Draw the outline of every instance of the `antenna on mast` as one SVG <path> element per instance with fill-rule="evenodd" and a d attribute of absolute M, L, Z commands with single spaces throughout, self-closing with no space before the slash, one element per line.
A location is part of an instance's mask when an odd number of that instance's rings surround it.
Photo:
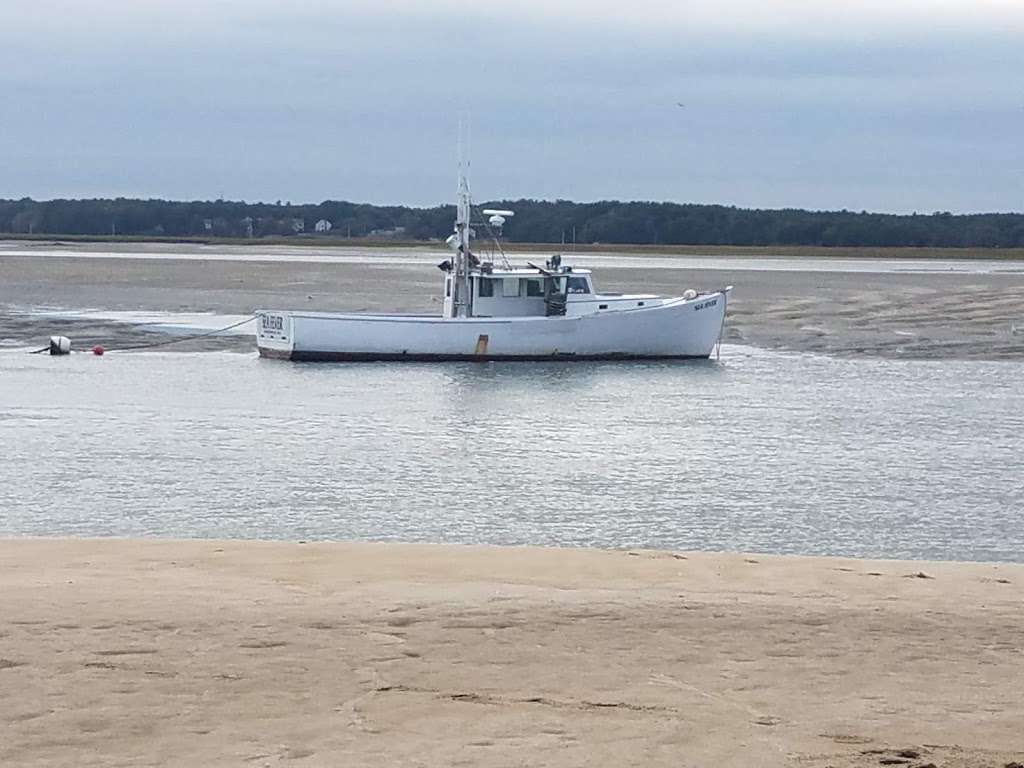
<path fill-rule="evenodd" d="M 459 114 L 458 127 L 457 152 L 458 156 L 458 168 L 460 181 L 463 176 L 468 176 L 469 169 L 471 164 L 471 126 L 468 113 L 463 112 Z"/>
<path fill-rule="evenodd" d="M 458 176 L 461 180 L 463 169 L 463 118 L 461 112 L 458 119 L 457 136 L 457 170 Z"/>
<path fill-rule="evenodd" d="M 458 179 L 456 213 L 454 240 L 450 237 L 451 245 L 455 251 L 454 268 L 454 289 L 452 299 L 452 317 L 465 317 L 471 314 L 471 296 L 469 275 L 472 257 L 470 249 L 471 229 L 471 198 L 467 176 L 468 161 L 463 157 L 463 118 L 460 114 L 459 123 L 458 152 Z"/>

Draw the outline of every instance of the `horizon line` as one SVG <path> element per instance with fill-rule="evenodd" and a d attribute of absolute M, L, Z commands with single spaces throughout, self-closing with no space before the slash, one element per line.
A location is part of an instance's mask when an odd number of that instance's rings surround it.
<path fill-rule="evenodd" d="M 497 197 L 474 202 L 475 206 L 489 203 L 524 202 L 547 204 L 567 203 L 574 205 L 618 204 L 625 205 L 666 205 L 684 207 L 722 208 L 753 212 L 800 212 L 814 214 L 841 214 L 907 217 L 962 216 L 1024 216 L 1024 210 L 989 210 L 953 211 L 947 210 L 898 212 L 878 210 L 841 208 L 817 208 L 794 206 L 762 207 L 712 202 L 681 202 L 673 200 L 603 198 L 591 200 L 575 200 L 564 198 Z M 175 204 L 228 204 L 290 208 L 313 207 L 338 203 L 379 208 L 404 208 L 414 210 L 429 210 L 447 207 L 454 207 L 454 203 L 422 204 L 394 203 L 378 203 L 338 198 L 330 198 L 317 202 L 270 201 L 221 198 L 190 199 L 155 197 L 136 197 L 120 195 L 111 197 L 56 197 L 45 199 L 38 199 L 28 196 L 18 198 L 10 197 L 0 197 L 0 204 L 24 203 L 43 204 L 63 202 L 96 202 L 111 201 L 156 202 Z"/>

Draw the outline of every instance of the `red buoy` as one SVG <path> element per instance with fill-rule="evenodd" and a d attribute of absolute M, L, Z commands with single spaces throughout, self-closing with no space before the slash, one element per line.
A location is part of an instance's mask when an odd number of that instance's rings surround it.
<path fill-rule="evenodd" d="M 102 356 L 105 351 L 103 347 L 99 345 L 95 345 L 92 350 L 93 354 L 97 356 Z"/>

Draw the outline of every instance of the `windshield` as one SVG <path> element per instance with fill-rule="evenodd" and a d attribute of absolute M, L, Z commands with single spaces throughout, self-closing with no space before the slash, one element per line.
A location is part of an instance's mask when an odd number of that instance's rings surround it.
<path fill-rule="evenodd" d="M 589 284 L 587 279 L 582 277 L 568 277 L 568 293 L 583 294 L 590 293 Z"/>

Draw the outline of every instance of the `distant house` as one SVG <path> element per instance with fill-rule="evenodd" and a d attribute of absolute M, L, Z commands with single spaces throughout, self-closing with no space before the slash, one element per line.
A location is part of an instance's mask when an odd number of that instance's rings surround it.
<path fill-rule="evenodd" d="M 316 222 L 315 227 L 315 232 L 320 233 L 325 233 L 329 232 L 332 228 L 331 222 L 325 219 L 321 219 Z"/>
<path fill-rule="evenodd" d="M 300 218 L 292 218 L 291 221 L 291 228 L 293 232 L 297 234 L 305 232 L 305 223 L 304 219 Z"/>
<path fill-rule="evenodd" d="M 213 220 L 209 218 L 203 219 L 203 227 L 206 232 L 211 232 L 213 229 Z"/>

